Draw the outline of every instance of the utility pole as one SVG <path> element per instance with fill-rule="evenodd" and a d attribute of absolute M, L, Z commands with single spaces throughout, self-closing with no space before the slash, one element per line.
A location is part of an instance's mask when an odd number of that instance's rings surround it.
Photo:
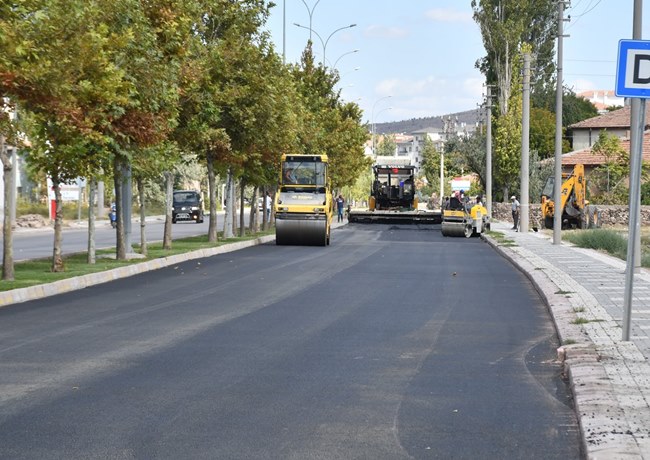
<path fill-rule="evenodd" d="M 623 313 L 622 336 L 622 341 L 630 341 L 632 305 L 634 274 L 640 270 L 640 189 L 643 146 L 643 139 L 645 123 L 646 100 L 639 98 L 632 98 L 631 105 L 630 171 L 630 193 L 627 254 Z M 633 40 L 642 40 L 642 0 L 635 0 L 633 16 Z"/>
<path fill-rule="evenodd" d="M 528 233 L 530 209 L 529 198 L 529 141 L 530 103 L 530 64 L 531 54 L 527 52 L 522 55 L 524 63 L 523 72 L 522 115 L 522 140 L 521 165 L 520 169 L 521 173 L 521 189 L 520 194 L 521 200 L 520 207 L 521 211 L 519 220 L 520 230 L 524 234 Z"/>
<path fill-rule="evenodd" d="M 486 196 L 487 212 L 490 220 L 492 217 L 492 122 L 491 118 L 492 112 L 492 89 L 494 85 L 487 84 L 487 99 L 486 107 L 487 111 L 486 148 Z"/>
<path fill-rule="evenodd" d="M 562 171 L 562 139 L 563 141 L 562 120 L 563 88 L 563 38 L 565 37 L 563 33 L 563 25 L 564 21 L 569 21 L 564 19 L 564 11 L 566 7 L 571 2 L 564 0 L 558 0 L 557 69 L 556 94 L 556 125 L 555 140 L 554 189 L 553 198 L 555 206 L 554 210 L 553 229 L 553 244 L 557 245 L 561 244 L 561 236 L 562 214 L 560 207 L 561 199 Z"/>
<path fill-rule="evenodd" d="M 450 115 L 449 115 L 446 120 L 443 117 L 443 125 L 444 143 L 440 152 L 440 195 L 441 205 L 444 195 L 444 152 L 446 144 L 449 140 L 450 136 L 452 132 L 456 132 L 457 119 L 454 121 Z"/>

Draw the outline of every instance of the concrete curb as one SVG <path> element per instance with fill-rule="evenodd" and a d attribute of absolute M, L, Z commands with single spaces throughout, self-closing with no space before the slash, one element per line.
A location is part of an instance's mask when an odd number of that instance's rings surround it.
<path fill-rule="evenodd" d="M 539 266 L 535 266 L 527 259 L 519 254 L 516 248 L 501 245 L 490 236 L 483 234 L 482 238 L 524 274 L 531 282 L 547 305 L 562 345 L 558 350 L 558 357 L 562 362 L 573 393 L 576 413 L 580 428 L 583 451 L 588 459 L 640 459 L 644 458 L 625 413 L 618 400 L 615 390 L 595 344 L 581 325 L 574 323 L 577 318 L 576 307 L 572 302 L 565 285 L 561 285 L 548 274 L 544 261 L 540 260 Z"/>
<path fill-rule="evenodd" d="M 57 281 L 50 283 L 16 289 L 9 291 L 0 292 L 0 307 L 28 301 L 82 289 L 91 286 L 162 268 L 189 260 L 208 257 L 231 252 L 261 244 L 267 243 L 275 240 L 275 235 L 268 235 L 254 239 L 228 244 L 213 248 L 202 249 L 190 252 L 157 259 L 104 271 Z"/>

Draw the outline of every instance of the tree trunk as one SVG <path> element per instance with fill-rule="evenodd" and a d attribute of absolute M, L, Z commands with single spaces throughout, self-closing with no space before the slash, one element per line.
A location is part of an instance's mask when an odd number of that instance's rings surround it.
<path fill-rule="evenodd" d="M 62 230 L 63 218 L 62 197 L 60 187 L 60 181 L 57 174 L 52 174 L 52 180 L 55 196 L 56 208 L 54 226 L 54 237 L 53 254 L 51 270 L 53 272 L 63 272 L 65 269 L 62 254 Z"/>
<path fill-rule="evenodd" d="M 229 169 L 227 174 L 226 191 L 226 206 L 224 218 L 224 238 L 233 238 L 233 222 L 232 211 L 234 207 L 233 198 L 234 193 L 233 178 L 231 169 Z"/>
<path fill-rule="evenodd" d="M 268 187 L 264 186 L 262 189 L 263 204 L 262 209 L 262 213 L 261 217 L 262 221 L 262 230 L 265 231 L 268 229 L 268 225 L 269 225 L 268 221 L 267 216 L 269 213 L 267 199 Z"/>
<path fill-rule="evenodd" d="M 270 194 L 269 205 L 270 209 L 269 210 L 269 222 L 267 228 L 267 229 L 271 229 L 271 224 L 274 220 L 275 216 L 275 212 L 273 204 L 275 200 L 275 195 L 278 191 L 272 190 Z"/>
<path fill-rule="evenodd" d="M 95 226 L 96 217 L 95 212 L 95 202 L 97 183 L 94 178 L 89 178 L 88 181 L 89 204 L 88 213 L 88 239 L 87 262 L 89 264 L 94 264 L 96 263 Z"/>
<path fill-rule="evenodd" d="M 237 183 L 233 175 L 232 182 L 232 187 L 230 188 L 232 195 L 232 207 L 231 205 L 232 213 L 232 236 L 234 237 L 237 230 Z"/>
<path fill-rule="evenodd" d="M 258 233 L 258 214 L 257 197 L 258 187 L 254 187 L 253 190 L 250 204 L 249 223 L 249 233 L 254 234 Z"/>
<path fill-rule="evenodd" d="M 9 191 L 11 187 L 15 187 L 13 169 L 13 163 L 7 153 L 5 137 L 0 135 L 0 158 L 3 164 L 4 196 L 3 240 L 3 270 L 2 279 L 6 281 L 13 281 L 15 277 L 13 251 L 13 242 L 12 244 L 13 233 L 10 209 L 12 205 L 11 200 L 11 195 Z"/>
<path fill-rule="evenodd" d="M 147 246 L 146 231 L 146 219 L 145 196 L 145 188 L 144 181 L 142 177 L 137 177 L 137 184 L 139 196 L 140 208 L 140 253 L 146 257 L 148 250 Z"/>
<path fill-rule="evenodd" d="M 124 230 L 123 202 L 123 160 L 121 156 L 115 153 L 114 166 L 114 179 L 115 195 L 116 217 L 116 260 L 126 260 L 126 248 Z"/>
<path fill-rule="evenodd" d="M 166 203 L 166 214 L 164 231 L 163 242 L 163 249 L 168 250 L 172 249 L 172 219 L 173 197 L 173 182 L 174 176 L 172 172 L 166 171 L 164 174 L 165 179 Z"/>
<path fill-rule="evenodd" d="M 209 217 L 208 240 L 211 243 L 217 243 L 217 201 L 216 197 L 217 195 L 215 174 L 214 167 L 214 159 L 210 152 L 207 152 L 208 185 L 209 200 L 210 204 Z"/>
<path fill-rule="evenodd" d="M 240 184 L 240 205 L 239 228 L 239 236 L 242 237 L 245 235 L 245 181 L 242 177 Z"/>

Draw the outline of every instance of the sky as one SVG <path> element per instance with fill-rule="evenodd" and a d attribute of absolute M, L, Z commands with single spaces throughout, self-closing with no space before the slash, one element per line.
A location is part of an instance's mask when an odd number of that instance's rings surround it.
<path fill-rule="evenodd" d="M 316 59 L 339 71 L 341 95 L 344 100 L 356 102 L 364 110 L 364 122 L 378 123 L 442 115 L 476 109 L 483 99 L 485 78 L 475 67 L 476 61 L 485 55 L 480 29 L 473 20 L 470 0 L 277 0 L 267 24 L 279 54 L 285 54 L 286 63 L 298 63 L 312 29 L 313 48 Z M 616 61 L 619 39 L 632 39 L 633 0 L 573 0 L 564 15 L 571 20 L 564 24 L 564 33 L 571 36 L 564 38 L 564 83 L 577 93 L 591 89 L 613 90 L 615 85 Z M 643 12 L 643 39 L 650 39 L 650 11 L 646 7 Z M 283 22 L 283 8 L 287 10 Z"/>

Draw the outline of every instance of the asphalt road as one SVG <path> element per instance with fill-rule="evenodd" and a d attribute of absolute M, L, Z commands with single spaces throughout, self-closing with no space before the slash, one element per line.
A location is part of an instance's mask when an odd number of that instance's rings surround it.
<path fill-rule="evenodd" d="M 269 244 L 178 265 L 59 296 L 0 309 L 0 458 L 168 459 L 334 459 L 481 458 L 580 459 L 579 434 L 568 391 L 554 360 L 557 343 L 548 313 L 528 280 L 480 239 L 442 238 L 438 227 L 355 225 L 335 229 L 330 247 L 283 247 Z"/>

